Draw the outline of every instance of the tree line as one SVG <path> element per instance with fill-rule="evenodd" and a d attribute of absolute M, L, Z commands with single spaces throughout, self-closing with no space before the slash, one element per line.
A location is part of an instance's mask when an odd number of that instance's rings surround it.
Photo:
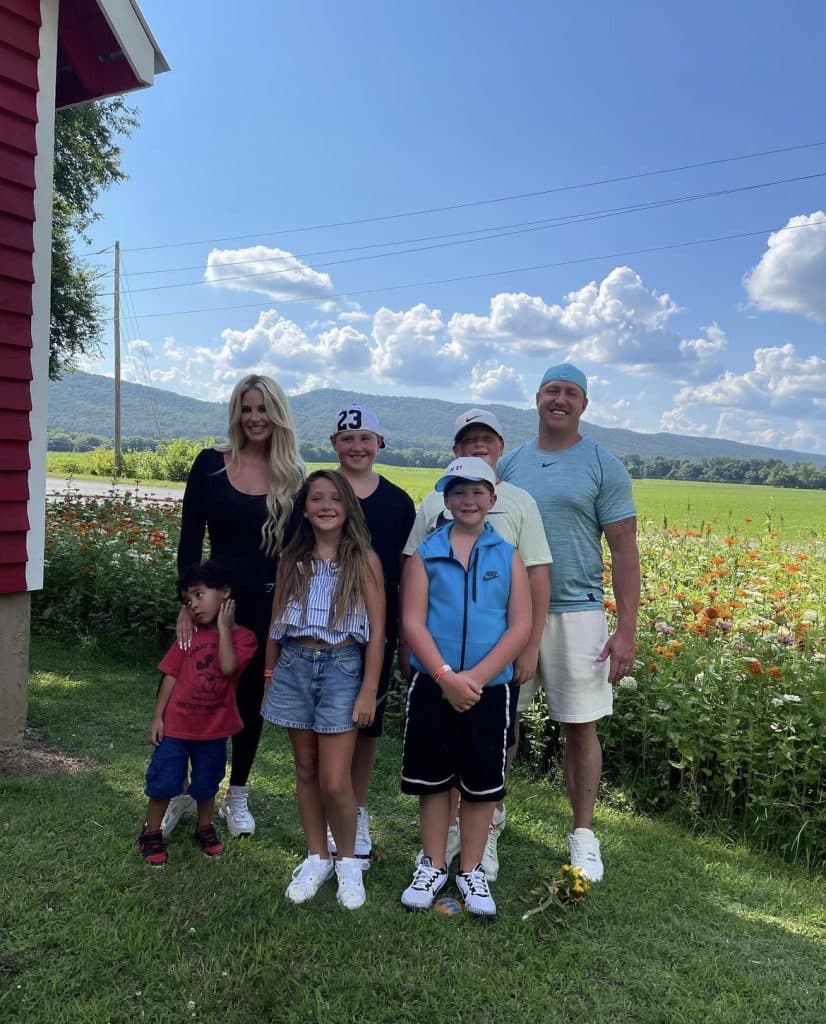
<path fill-rule="evenodd" d="M 724 483 L 762 484 L 789 488 L 826 489 L 826 469 L 802 462 L 789 465 L 778 459 L 739 459 L 728 457 L 715 457 L 703 461 L 659 456 L 645 458 L 633 454 L 620 456 L 633 479 L 661 479 Z M 192 460 L 201 448 L 214 443 L 214 439 L 194 441 L 181 438 L 163 442 L 145 438 L 124 438 L 124 478 L 185 481 Z M 61 461 L 61 470 L 110 477 L 114 475 L 114 451 L 107 439 L 92 435 L 57 430 L 49 432 L 49 451 L 67 453 L 66 460 Z M 381 453 L 381 463 L 404 467 L 438 468 L 447 464 L 453 455 L 448 449 L 388 448 Z M 330 462 L 334 458 L 330 445 L 305 443 L 300 446 L 302 458 L 308 462 Z M 78 459 L 73 463 L 68 453 L 78 453 Z"/>

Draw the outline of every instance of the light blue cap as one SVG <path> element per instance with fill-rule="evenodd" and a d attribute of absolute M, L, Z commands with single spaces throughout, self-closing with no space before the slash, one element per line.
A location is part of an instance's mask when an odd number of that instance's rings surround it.
<path fill-rule="evenodd" d="M 587 397 L 587 379 L 584 373 L 578 368 L 570 363 L 561 363 L 550 367 L 546 370 L 540 384 L 540 388 L 547 383 L 551 381 L 560 381 L 571 382 L 579 387 Z"/>

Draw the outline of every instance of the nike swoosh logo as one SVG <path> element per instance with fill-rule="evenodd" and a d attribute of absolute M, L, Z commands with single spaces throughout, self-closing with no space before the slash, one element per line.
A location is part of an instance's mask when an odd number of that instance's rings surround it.
<path fill-rule="evenodd" d="M 542 468 L 543 468 L 557 464 L 559 460 L 555 460 L 555 461 L 544 463 L 541 464 Z"/>
<path fill-rule="evenodd" d="M 479 418 L 478 413 L 477 415 L 469 416 L 465 417 L 465 423 L 469 423 L 478 418 Z"/>

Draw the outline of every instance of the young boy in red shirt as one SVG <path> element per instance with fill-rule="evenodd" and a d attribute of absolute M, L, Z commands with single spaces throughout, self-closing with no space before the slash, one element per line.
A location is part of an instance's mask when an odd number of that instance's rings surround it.
<path fill-rule="evenodd" d="M 258 643 L 251 630 L 234 624 L 234 604 L 227 575 L 214 560 L 184 570 L 178 581 L 179 593 L 195 624 L 192 644 L 184 651 L 174 642 L 158 667 L 163 674 L 147 736 L 155 748 L 147 768 L 145 792 L 149 800 L 146 820 L 138 840 L 141 855 L 152 867 L 162 867 L 167 859 L 160 825 L 170 799 L 181 792 L 190 769 L 189 795 L 197 801 L 197 824 L 195 837 L 203 853 L 210 857 L 220 856 L 224 849 L 213 824 L 215 797 L 226 769 L 227 738 L 240 730 L 243 725 L 235 700 L 238 677 L 254 655 Z"/>

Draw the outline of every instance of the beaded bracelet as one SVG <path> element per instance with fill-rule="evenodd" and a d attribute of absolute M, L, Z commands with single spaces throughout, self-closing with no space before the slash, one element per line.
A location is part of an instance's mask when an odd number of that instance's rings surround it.
<path fill-rule="evenodd" d="M 440 666 L 435 672 L 433 672 L 431 677 L 434 682 L 438 683 L 441 678 L 447 673 L 453 671 L 451 666 L 445 663 Z"/>

